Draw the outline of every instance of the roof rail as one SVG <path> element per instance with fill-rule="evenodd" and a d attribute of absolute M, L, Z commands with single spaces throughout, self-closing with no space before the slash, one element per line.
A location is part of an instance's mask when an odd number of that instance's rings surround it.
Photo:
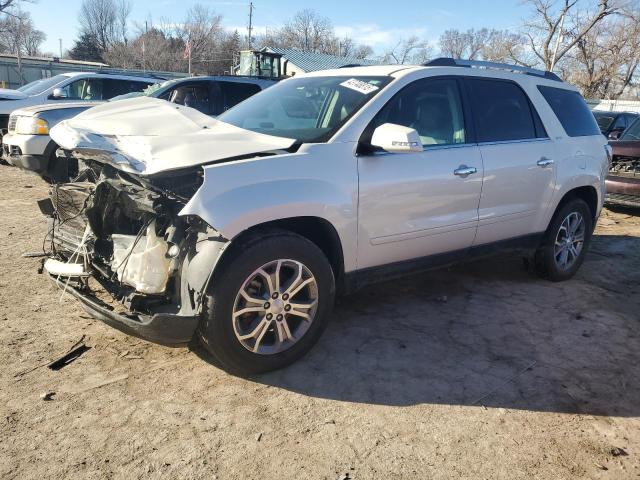
<path fill-rule="evenodd" d="M 94 73 L 98 73 L 106 75 L 117 75 L 135 77 L 141 77 L 152 78 L 162 80 L 167 80 L 168 77 L 155 73 L 140 71 L 130 71 L 122 69 L 116 69 L 102 68 L 98 70 L 92 71 L 90 72 Z"/>
<path fill-rule="evenodd" d="M 477 68 L 503 70 L 537 76 L 556 81 L 562 82 L 562 79 L 555 74 L 551 72 L 518 65 L 503 63 L 485 61 L 456 59 L 445 57 L 441 57 L 426 63 L 422 66 L 437 66 Z"/>

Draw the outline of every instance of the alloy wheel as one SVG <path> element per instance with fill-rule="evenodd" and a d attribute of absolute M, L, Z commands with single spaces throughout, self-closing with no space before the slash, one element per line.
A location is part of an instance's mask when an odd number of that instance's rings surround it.
<path fill-rule="evenodd" d="M 584 245 L 586 227 L 584 219 L 581 213 L 575 211 L 566 216 L 561 224 L 555 238 L 554 252 L 554 256 L 557 267 L 561 270 L 568 270 L 573 266 L 579 257 Z"/>
<path fill-rule="evenodd" d="M 287 350 L 297 343 L 309 329 L 315 318 L 318 304 L 318 287 L 315 277 L 305 265 L 297 261 L 289 259 L 278 259 L 265 264 L 249 275 L 242 285 L 236 297 L 232 315 L 233 328 L 237 339 L 246 349 L 254 353 L 264 355 L 273 355 Z"/>

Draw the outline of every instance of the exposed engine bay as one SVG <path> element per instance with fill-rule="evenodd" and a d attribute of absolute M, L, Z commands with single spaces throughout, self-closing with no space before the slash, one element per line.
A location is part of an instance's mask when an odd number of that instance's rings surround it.
<path fill-rule="evenodd" d="M 609 172 L 614 175 L 625 176 L 640 177 L 640 157 L 626 156 L 614 155 L 612 161 Z"/>
<path fill-rule="evenodd" d="M 212 228 L 196 216 L 178 216 L 179 212 L 202 184 L 202 168 L 191 168 L 165 175 L 140 177 L 94 161 L 79 161 L 79 175 L 72 182 L 51 185 L 49 198 L 39 201 L 40 210 L 49 218 L 49 226 L 44 248 L 48 258 L 42 266 L 61 287 L 90 299 L 109 311 L 143 323 L 158 314 L 192 317 L 198 314 L 203 293 L 214 264 L 227 242 Z"/>

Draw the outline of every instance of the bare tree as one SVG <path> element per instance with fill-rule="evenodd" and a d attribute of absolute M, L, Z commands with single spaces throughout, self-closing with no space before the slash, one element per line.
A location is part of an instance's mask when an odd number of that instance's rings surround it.
<path fill-rule="evenodd" d="M 306 9 L 298 12 L 280 28 L 265 31 L 263 35 L 257 38 L 256 44 L 265 47 L 293 48 L 306 52 L 321 53 L 356 59 L 363 59 L 372 55 L 373 51 L 369 46 L 357 44 L 353 39 L 346 36 L 342 38 L 337 37 L 331 21 L 327 17 L 323 17 L 313 10 Z"/>
<path fill-rule="evenodd" d="M 486 43 L 496 31 L 483 28 L 479 30 L 470 29 L 465 32 L 462 32 L 455 29 L 451 29 L 444 32 L 439 39 L 440 48 L 442 55 L 455 58 L 460 58 L 473 60 L 479 57 Z"/>
<path fill-rule="evenodd" d="M 15 10 L 13 14 L 4 18 L 0 19 L 0 44 L 5 52 L 32 56 L 36 56 L 40 54 L 40 47 L 46 38 L 44 32 L 36 29 L 28 12 L 19 10 Z"/>
<path fill-rule="evenodd" d="M 637 16 L 626 16 L 600 23 L 578 41 L 573 51 L 566 56 L 564 61 L 560 65 L 564 77 L 580 88 L 583 95 L 589 98 L 599 98 L 616 99 L 623 95 L 627 88 L 635 84 L 635 79 L 640 63 L 640 23 Z"/>
<path fill-rule="evenodd" d="M 411 63 L 417 64 L 424 63 L 432 56 L 432 50 L 428 43 L 420 39 L 416 36 L 412 36 L 408 38 L 399 40 L 396 45 L 385 53 L 383 60 L 386 63 L 402 64 Z"/>
<path fill-rule="evenodd" d="M 532 66 L 536 61 L 527 58 L 528 53 L 525 47 L 526 41 L 523 35 L 505 30 L 492 30 L 490 35 L 486 40 L 481 50 L 481 55 L 484 60 L 499 62 L 510 62 L 526 66 Z"/>
<path fill-rule="evenodd" d="M 625 0 L 597 0 L 597 5 L 594 10 L 586 9 L 580 11 L 588 15 L 581 19 L 579 23 L 571 22 L 571 14 L 578 10 L 578 0 L 524 0 L 533 10 L 532 17 L 526 24 L 526 35 L 529 41 L 529 46 L 531 50 L 547 70 L 553 70 L 556 64 L 583 38 L 599 23 L 607 17 L 622 12 L 627 3 Z M 565 33 L 571 31 L 571 36 Z"/>
<path fill-rule="evenodd" d="M 326 53 L 331 48 L 330 44 L 335 36 L 332 25 L 329 19 L 320 15 L 316 12 L 310 9 L 306 9 L 296 13 L 292 19 L 288 21 L 280 31 L 283 41 L 293 48 L 297 48 L 306 52 L 315 52 Z"/>
<path fill-rule="evenodd" d="M 21 3 L 34 3 L 38 0 L 0 0 L 0 12 L 2 12 L 11 8 L 17 6 Z"/>
<path fill-rule="evenodd" d="M 101 51 L 106 51 L 119 42 L 125 42 L 128 17 L 131 11 L 131 5 L 129 1 L 125 0 L 83 0 L 79 15 L 79 20 L 81 33 L 86 33 L 95 38 L 98 46 Z"/>
<path fill-rule="evenodd" d="M 440 51 L 441 56 L 474 60 L 481 59 L 490 61 L 513 62 L 525 64 L 524 39 L 522 35 L 504 30 L 482 28 L 478 30 L 472 29 L 462 32 L 455 29 L 446 30 L 439 39 Z"/>
<path fill-rule="evenodd" d="M 116 14 L 117 34 L 120 40 L 127 44 L 128 34 L 128 20 L 131 13 L 132 7 L 132 3 L 128 0 L 116 0 Z"/>

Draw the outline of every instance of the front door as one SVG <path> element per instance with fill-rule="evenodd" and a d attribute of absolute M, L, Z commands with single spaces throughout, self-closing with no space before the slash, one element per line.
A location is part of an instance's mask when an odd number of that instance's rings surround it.
<path fill-rule="evenodd" d="M 465 116 L 462 106 L 459 81 L 454 78 L 431 78 L 416 81 L 406 87 L 387 103 L 370 125 L 365 136 L 371 133 L 376 126 L 391 123 L 414 128 L 420 135 L 424 148 L 420 153 L 396 153 L 376 152 L 359 156 L 359 202 L 358 269 L 454 251 L 463 252 L 472 245 L 476 233 L 483 172 L 482 160 L 477 145 L 470 143 L 465 125 Z"/>

